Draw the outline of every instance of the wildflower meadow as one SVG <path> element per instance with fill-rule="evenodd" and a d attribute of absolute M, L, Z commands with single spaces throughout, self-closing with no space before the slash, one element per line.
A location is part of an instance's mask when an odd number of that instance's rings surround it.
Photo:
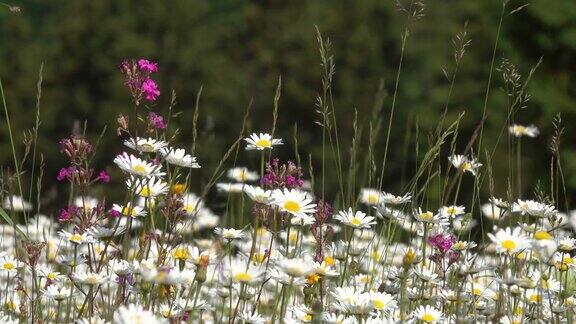
<path fill-rule="evenodd" d="M 442 114 L 436 115 L 433 129 L 406 129 L 407 135 L 424 138 L 421 145 L 407 146 L 390 131 L 405 127 L 397 122 L 398 97 L 403 91 L 405 48 L 410 45 L 412 27 L 425 17 L 426 9 L 422 1 L 413 1 L 396 12 L 404 21 L 394 75 L 388 76 L 394 90 L 387 94 L 381 88 L 376 95 L 372 118 L 362 123 L 356 110 L 348 110 L 345 125 L 335 116 L 334 77 L 338 72 L 330 39 L 319 25 L 315 31 L 321 87 L 315 91 L 314 120 L 298 120 L 302 123 L 314 123 L 321 135 L 311 139 L 320 149 L 309 153 L 299 147 L 298 125 L 281 124 L 278 117 L 291 111 L 282 104 L 284 77 L 279 74 L 264 124 L 251 124 L 251 106 L 243 107 L 243 118 L 235 121 L 239 131 L 235 138 L 222 139 L 226 146 L 212 148 L 221 152 L 218 161 L 208 161 L 200 154 L 203 134 L 197 128 L 203 112 L 202 89 L 187 89 L 196 93 L 195 102 L 178 103 L 175 92 L 160 83 L 164 62 L 153 57 L 127 58 L 110 67 L 124 80 L 110 86 L 126 94 L 125 109 L 114 113 L 115 122 L 98 136 L 87 136 L 90 118 L 65 137 L 48 144 L 58 148 L 59 171 L 55 174 L 45 173 L 43 149 L 37 135 L 42 126 L 42 69 L 39 74 L 34 125 L 21 144 L 15 137 L 24 130 L 12 128 L 11 117 L 21 112 L 10 108 L 10 91 L 0 82 L 3 127 L 8 129 L 11 163 L 2 166 L 0 224 L 0 323 L 374 323 L 572 323 L 576 315 L 575 237 L 576 215 L 570 208 L 565 170 L 562 163 L 564 125 L 561 113 L 554 116 L 552 125 L 534 125 L 526 111 L 532 102 L 526 88 L 540 63 L 523 72 L 510 61 L 497 59 L 500 34 L 495 35 L 487 80 L 483 81 L 481 116 L 472 132 L 460 132 L 465 111 L 452 103 L 453 89 L 458 86 L 458 71 L 472 44 L 465 29 L 454 33 L 451 64 L 446 70 L 446 96 Z M 544 136 L 550 144 L 540 152 L 549 160 L 548 176 L 530 189 L 523 185 L 526 161 L 532 159 L 522 150 Z M 493 108 L 506 113 L 495 141 L 487 141 L 484 129 Z M 61 188 L 58 208 L 46 208 L 44 202 L 50 191 L 41 185 L 49 180 Z M 403 175 L 390 174 L 390 159 L 410 160 L 410 166 Z M 173 120 L 184 113 L 192 118 L 191 134 L 181 132 Z M 493 91 L 505 92 L 507 104 L 492 108 L 487 99 Z M 523 9 L 504 0 L 500 15 L 505 17 Z M 385 179 L 407 177 L 401 189 L 390 189 Z M 119 152 L 103 144 L 105 136 L 121 144 Z M 344 140 L 340 128 L 352 129 L 353 138 Z M 393 148 L 406 146 L 404 157 L 390 153 Z M 108 161 L 104 168 L 95 163 L 95 158 Z M 199 171 L 210 174 L 207 180 L 200 180 Z M 173 98 L 167 106 L 161 98 Z M 498 78 L 504 87 L 493 85 Z"/>

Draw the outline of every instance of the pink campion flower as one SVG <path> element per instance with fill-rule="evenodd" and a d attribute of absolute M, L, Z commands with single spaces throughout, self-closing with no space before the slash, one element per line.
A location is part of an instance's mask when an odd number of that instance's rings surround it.
<path fill-rule="evenodd" d="M 74 168 L 70 166 L 71 167 L 61 168 L 57 176 L 57 180 L 60 181 L 67 180 L 71 180 L 73 176 L 74 172 Z"/>
<path fill-rule="evenodd" d="M 120 212 L 113 209 L 110 209 L 109 213 L 111 217 L 116 218 L 117 218 L 121 215 Z"/>
<path fill-rule="evenodd" d="M 104 170 L 103 170 L 99 173 L 98 178 L 98 180 L 103 183 L 108 183 L 110 181 L 110 177 L 108 173 Z"/>
<path fill-rule="evenodd" d="M 79 210 L 79 208 L 74 206 L 69 206 L 66 208 L 64 208 L 59 211 L 58 220 L 62 222 L 71 221 Z"/>
<path fill-rule="evenodd" d="M 456 241 L 457 240 L 455 236 L 451 234 L 450 235 L 436 234 L 437 235 L 433 235 L 428 238 L 428 243 L 438 250 L 442 253 L 446 253 L 452 246 Z"/>
<path fill-rule="evenodd" d="M 144 72 L 153 73 L 158 71 L 159 70 L 158 65 L 156 62 L 153 62 L 146 59 L 139 59 L 137 63 L 140 70 Z"/>
<path fill-rule="evenodd" d="M 166 125 L 163 119 L 163 117 L 153 112 L 150 112 L 148 117 L 149 121 L 149 123 L 153 128 L 161 130 L 166 128 Z"/>
<path fill-rule="evenodd" d="M 145 99 L 152 102 L 156 100 L 160 94 L 160 91 L 155 81 L 150 78 L 147 78 L 142 82 L 141 89 Z"/>

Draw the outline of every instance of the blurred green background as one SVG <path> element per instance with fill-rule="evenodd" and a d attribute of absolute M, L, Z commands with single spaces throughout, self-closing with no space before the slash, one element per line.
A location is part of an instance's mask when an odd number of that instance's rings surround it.
<path fill-rule="evenodd" d="M 146 57 L 159 61 L 160 71 L 156 76 L 163 93 L 154 110 L 166 116 L 171 90 L 177 94 L 177 109 L 183 113 L 174 121 L 182 131 L 178 141 L 187 147 L 191 137 L 192 114 L 197 90 L 204 85 L 201 106 L 198 157 L 204 168 L 197 174 L 202 184 L 237 135 L 246 106 L 253 99 L 249 128 L 255 131 L 270 131 L 274 91 L 279 75 L 283 81 L 277 134 L 288 143 L 274 152 L 285 158 L 293 157 L 292 127 L 298 123 L 299 148 L 304 160 L 310 152 L 317 171 L 320 167 L 320 129 L 314 122 L 316 97 L 321 88 L 321 69 L 314 25 L 332 42 L 336 68 L 333 86 L 336 112 L 343 151 L 347 155 L 353 133 L 352 120 L 356 108 L 360 122 L 367 129 L 376 92 L 382 79 L 388 93 L 381 114 L 387 124 L 405 17 L 395 7 L 394 1 L 370 0 L 338 1 L 269 0 L 265 1 L 228 0 L 161 1 L 135 0 L 61 1 L 30 0 L 9 2 L 22 8 L 19 14 L 0 6 L 0 72 L 14 128 L 19 136 L 34 125 L 36 86 L 40 64 L 44 61 L 44 78 L 41 103 L 40 149 L 45 158 L 46 167 L 43 187 L 54 196 L 65 195 L 65 186 L 55 182 L 56 172 L 65 163 L 58 151 L 57 140 L 68 135 L 75 123 L 87 121 L 89 137 L 94 141 L 105 125 L 109 126 L 95 164 L 112 172 L 114 183 L 122 179 L 111 165 L 114 155 L 124 150 L 114 132 L 117 114 L 131 110 L 130 99 L 117 66 L 122 59 Z M 415 163 L 413 155 L 416 127 L 422 146 L 436 125 L 445 103 L 449 84 L 441 70 L 453 68 L 453 37 L 465 27 L 471 42 L 458 73 L 449 112 L 450 120 L 465 110 L 458 146 L 461 152 L 481 118 L 486 84 L 502 4 L 500 0 L 465 1 L 461 0 L 444 0 L 426 2 L 425 16 L 414 24 L 408 39 L 390 145 L 389 161 L 383 187 L 391 191 L 401 190 L 402 174 L 410 173 Z M 566 129 L 562 142 L 563 166 L 571 197 L 576 187 L 576 133 L 571 126 L 576 120 L 575 70 L 576 66 L 576 2 L 572 0 L 535 0 L 517 13 L 508 14 L 526 2 L 513 0 L 508 3 L 496 59 L 496 68 L 504 58 L 514 63 L 524 78 L 542 56 L 543 61 L 528 85 L 531 101 L 516 117 L 518 123 L 538 125 L 542 132 L 538 138 L 524 141 L 524 190 L 528 198 L 539 179 L 546 184 L 549 177 L 550 152 L 547 148 L 553 132 L 552 119 L 560 112 Z M 503 125 L 507 112 L 507 100 L 500 72 L 495 70 L 485 131 L 486 147 L 492 147 Z M 12 161 L 3 113 L 0 134 L 0 163 L 8 167 Z M 495 175 L 507 175 L 507 150 L 503 140 L 493 161 Z M 239 154 L 239 162 L 257 169 L 258 154 Z M 382 128 L 376 147 L 378 162 L 383 154 L 386 126 Z M 506 190 L 504 180 L 494 189 L 502 197 Z M 329 180 L 332 195 L 338 189 L 333 175 Z"/>

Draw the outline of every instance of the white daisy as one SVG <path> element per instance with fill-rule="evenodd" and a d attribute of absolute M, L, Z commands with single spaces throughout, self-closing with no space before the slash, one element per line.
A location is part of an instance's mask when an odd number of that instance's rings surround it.
<path fill-rule="evenodd" d="M 94 208 L 98 206 L 99 200 L 96 198 L 88 196 L 82 196 L 80 197 L 76 197 L 74 200 L 74 205 L 77 207 L 82 208 L 87 211 L 91 211 Z"/>
<path fill-rule="evenodd" d="M 447 218 L 455 218 L 455 217 L 463 215 L 465 212 L 465 207 L 463 206 L 458 206 L 452 205 L 454 206 L 446 206 L 442 207 L 439 211 L 440 214 Z"/>
<path fill-rule="evenodd" d="M 140 152 L 150 153 L 157 152 L 163 148 L 165 148 L 168 144 L 167 142 L 163 141 L 156 140 L 152 138 L 136 138 L 136 141 L 132 138 L 124 141 L 124 145 L 130 148 Z"/>
<path fill-rule="evenodd" d="M 272 191 L 268 190 L 265 190 L 258 186 L 246 185 L 243 188 L 244 192 L 254 201 L 263 204 L 269 204 L 271 201 Z"/>
<path fill-rule="evenodd" d="M 519 226 L 513 229 L 509 228 L 504 229 L 500 229 L 496 234 L 488 233 L 489 237 L 496 246 L 496 251 L 499 253 L 505 253 L 510 255 L 527 249 L 530 245 L 529 239 L 522 233 L 522 230 Z"/>
<path fill-rule="evenodd" d="M 425 305 L 427 306 L 419 306 L 417 309 L 412 312 L 411 316 L 416 320 L 418 320 L 427 323 L 435 323 L 441 321 L 443 318 L 443 313 L 437 309 L 429 305 Z"/>
<path fill-rule="evenodd" d="M 238 230 L 231 228 L 216 228 L 214 231 L 215 234 L 223 238 L 224 239 L 231 241 L 232 240 L 239 239 L 243 238 L 244 235 L 242 230 Z"/>
<path fill-rule="evenodd" d="M 165 158 L 168 163 L 182 167 L 191 168 L 200 168 L 200 166 L 197 162 L 197 158 L 190 155 L 186 153 L 184 149 L 174 148 L 164 148 L 160 150 L 161 155 Z"/>
<path fill-rule="evenodd" d="M 535 137 L 539 135 L 539 130 L 536 126 L 532 125 L 526 126 L 516 124 L 512 124 L 514 125 L 509 126 L 509 132 L 516 137 L 521 137 L 526 136 L 534 138 Z"/>
<path fill-rule="evenodd" d="M 448 158 L 448 159 L 451 164 L 456 168 L 462 171 L 463 172 L 468 172 L 475 176 L 477 171 L 482 165 L 482 164 L 478 162 L 473 158 L 469 158 L 463 155 L 453 155 Z"/>
<path fill-rule="evenodd" d="M 255 181 L 259 179 L 259 177 L 258 173 L 251 171 L 244 167 L 235 167 L 233 168 L 228 170 L 227 174 L 228 178 L 229 178 L 238 182 L 250 182 Z"/>
<path fill-rule="evenodd" d="M 283 145 L 282 139 L 273 139 L 271 135 L 267 133 L 262 133 L 258 134 L 253 132 L 249 137 L 244 139 L 247 143 L 246 150 L 257 150 L 272 149 L 276 145 Z"/>
<path fill-rule="evenodd" d="M 119 155 L 114 159 L 114 163 L 122 170 L 133 175 L 144 177 L 158 177 L 164 175 L 165 173 L 161 171 L 162 167 L 161 165 L 155 165 L 151 163 L 137 157 L 131 154 L 130 155 L 125 152 Z"/>
<path fill-rule="evenodd" d="M 289 190 L 285 188 L 283 191 L 276 189 L 272 194 L 272 198 L 275 204 L 279 207 L 280 211 L 289 213 L 295 216 L 303 217 L 309 214 L 315 213 L 316 209 L 316 204 L 313 204 L 311 199 L 307 198 L 307 193 L 294 189 Z"/>
<path fill-rule="evenodd" d="M 372 206 L 380 204 L 384 199 L 384 194 L 380 190 L 369 188 L 363 188 L 360 192 L 359 201 L 364 204 L 370 206 Z"/>
<path fill-rule="evenodd" d="M 118 204 L 114 204 L 112 208 L 115 212 L 116 211 L 125 216 L 129 216 L 133 218 L 140 217 L 138 216 L 143 216 L 147 213 L 146 212 L 143 207 L 137 206 L 132 206 L 132 203 L 128 203 L 124 206 Z"/>
<path fill-rule="evenodd" d="M 14 258 L 11 256 L 5 256 L 1 258 L 0 259 L 0 271 L 5 271 L 9 273 L 16 273 L 18 268 L 22 266 L 19 261 Z"/>
<path fill-rule="evenodd" d="M 375 218 L 371 216 L 367 216 L 364 212 L 360 211 L 354 212 L 350 207 L 347 211 L 340 211 L 336 216 L 335 214 L 334 219 L 338 220 L 344 224 L 344 225 L 359 229 L 369 229 L 372 225 L 376 224 Z"/>
<path fill-rule="evenodd" d="M 160 178 L 155 177 L 145 178 L 137 178 L 132 176 L 125 182 L 129 190 L 142 197 L 148 198 L 152 198 L 157 196 L 166 194 L 168 192 L 169 188 L 168 184 Z"/>
<path fill-rule="evenodd" d="M 385 204 L 396 205 L 407 203 L 411 201 L 411 196 L 410 194 L 406 194 L 403 196 L 397 196 L 390 193 L 383 192 L 382 195 L 383 193 L 382 199 Z"/>
<path fill-rule="evenodd" d="M 94 238 L 92 237 L 87 233 L 86 232 L 82 234 L 74 233 L 70 233 L 64 230 L 63 230 L 59 232 L 60 237 L 61 237 L 65 240 L 74 244 L 79 245 L 89 243 L 94 243 Z"/>
<path fill-rule="evenodd" d="M 148 310 L 144 310 L 142 306 L 138 305 L 130 304 L 127 306 L 122 305 L 114 312 L 113 319 L 113 323 L 118 324 L 126 324 L 139 323 L 154 324 L 165 323 L 165 321 L 156 317 L 152 312 Z"/>

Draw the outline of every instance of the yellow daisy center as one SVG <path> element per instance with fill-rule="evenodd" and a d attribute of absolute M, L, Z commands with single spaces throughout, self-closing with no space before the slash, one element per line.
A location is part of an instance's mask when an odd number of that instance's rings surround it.
<path fill-rule="evenodd" d="M 185 248 L 177 248 L 173 253 L 173 257 L 176 259 L 181 260 L 185 260 L 189 258 L 189 254 L 187 249 Z"/>
<path fill-rule="evenodd" d="M 462 165 L 462 170 L 464 171 L 473 169 L 472 168 L 472 166 L 470 162 L 464 162 Z"/>
<path fill-rule="evenodd" d="M 515 249 L 517 245 L 515 244 L 517 243 L 510 239 L 508 239 L 501 242 L 501 247 L 507 251 L 511 251 Z"/>
<path fill-rule="evenodd" d="M 350 220 L 350 223 L 354 226 L 358 226 L 362 224 L 361 220 L 357 217 L 356 216 L 354 217 Z"/>
<path fill-rule="evenodd" d="M 326 264 L 326 265 L 330 266 L 334 264 L 335 262 L 334 258 L 330 256 L 326 256 L 325 258 L 324 256 L 324 261 Z"/>
<path fill-rule="evenodd" d="M 270 140 L 264 139 L 260 139 L 254 144 L 258 147 L 264 148 L 268 148 L 272 146 L 271 144 L 272 144 Z"/>
<path fill-rule="evenodd" d="M 518 134 L 522 134 L 524 133 L 526 128 L 525 126 L 518 125 L 514 127 L 514 132 Z"/>
<path fill-rule="evenodd" d="M 534 234 L 534 238 L 537 240 L 552 240 L 553 238 L 553 236 L 549 233 L 545 231 L 538 231 Z"/>
<path fill-rule="evenodd" d="M 422 321 L 427 322 L 431 322 L 435 320 L 433 319 L 435 319 L 433 315 L 429 313 L 425 313 L 421 318 Z"/>
<path fill-rule="evenodd" d="M 135 172 L 140 173 L 146 173 L 146 169 L 144 165 L 139 164 L 139 165 L 132 166 L 132 170 Z"/>
<path fill-rule="evenodd" d="M 379 198 L 378 195 L 374 194 L 369 194 L 367 198 L 368 203 L 372 204 L 376 204 L 379 202 Z"/>
<path fill-rule="evenodd" d="M 153 152 L 155 148 L 153 145 L 146 143 L 141 145 L 140 146 L 141 151 L 146 152 Z"/>
<path fill-rule="evenodd" d="M 82 240 L 82 236 L 79 234 L 74 234 L 69 237 L 69 241 L 71 241 L 75 243 L 80 243 Z"/>
<path fill-rule="evenodd" d="M 234 281 L 239 282 L 248 282 L 252 280 L 252 275 L 246 272 L 242 272 L 237 274 L 233 276 Z"/>
<path fill-rule="evenodd" d="M 4 263 L 3 268 L 6 270 L 11 270 L 15 268 L 15 265 L 13 263 L 7 262 L 8 263 Z"/>
<path fill-rule="evenodd" d="M 313 317 L 311 316 L 313 315 L 307 314 L 303 316 L 303 321 L 304 321 L 308 322 L 312 320 Z"/>
<path fill-rule="evenodd" d="M 379 310 L 384 308 L 385 307 L 385 303 L 381 300 L 374 300 L 373 303 L 374 308 Z"/>
<path fill-rule="evenodd" d="M 139 195 L 145 197 L 149 197 L 151 193 L 150 187 L 149 186 L 145 186 L 140 190 Z"/>
<path fill-rule="evenodd" d="M 454 207 L 450 207 L 447 209 L 447 213 L 450 215 L 454 215 L 456 213 L 456 209 Z"/>
<path fill-rule="evenodd" d="M 133 208 L 130 206 L 124 206 L 122 210 L 122 214 L 126 216 L 130 216 L 135 217 L 137 215 L 137 211 Z"/>
<path fill-rule="evenodd" d="M 186 204 L 184 207 L 184 208 L 186 212 L 186 213 L 191 214 L 196 210 L 196 204 Z"/>
<path fill-rule="evenodd" d="M 537 294 L 532 294 L 529 299 L 530 301 L 535 303 L 539 302 L 540 298 L 541 297 Z"/>
<path fill-rule="evenodd" d="M 49 273 L 47 276 L 48 279 L 51 280 L 55 280 L 57 277 L 58 276 L 54 273 Z"/>
<path fill-rule="evenodd" d="M 420 218 L 424 221 L 428 221 L 432 219 L 433 219 L 434 216 L 432 212 L 425 212 L 420 214 Z"/>
<path fill-rule="evenodd" d="M 299 203 L 298 203 L 294 201 L 286 201 L 284 204 L 284 209 L 285 209 L 290 212 L 299 212 L 301 208 Z"/>

